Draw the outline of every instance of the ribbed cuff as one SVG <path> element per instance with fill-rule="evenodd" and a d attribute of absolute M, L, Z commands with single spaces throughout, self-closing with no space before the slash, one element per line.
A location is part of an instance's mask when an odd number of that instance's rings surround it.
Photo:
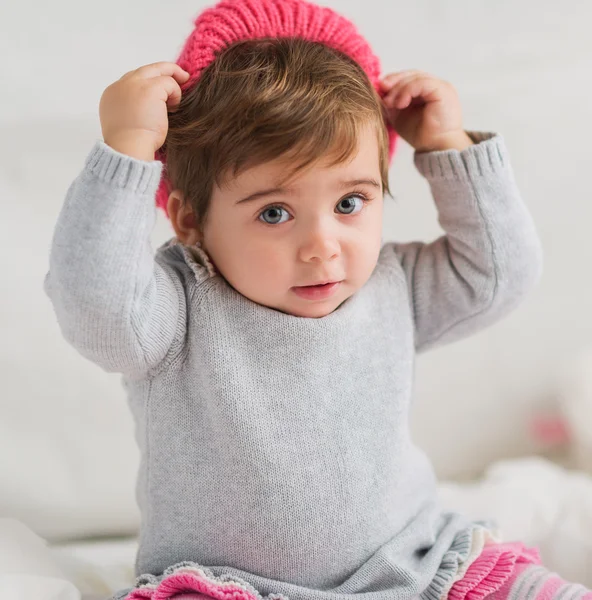
<path fill-rule="evenodd" d="M 414 153 L 414 162 L 419 172 L 426 178 L 431 180 L 442 179 L 464 181 L 477 177 L 483 177 L 489 175 L 494 175 L 508 168 L 510 164 L 508 153 L 503 136 L 492 132 L 465 131 L 475 144 L 461 151 L 455 149 L 429 152 Z"/>
<path fill-rule="evenodd" d="M 118 152 L 101 140 L 97 140 L 85 161 L 84 168 L 102 181 L 130 192 L 142 194 L 155 194 L 159 184 L 163 167 L 163 163 L 159 161 L 143 161 Z"/>

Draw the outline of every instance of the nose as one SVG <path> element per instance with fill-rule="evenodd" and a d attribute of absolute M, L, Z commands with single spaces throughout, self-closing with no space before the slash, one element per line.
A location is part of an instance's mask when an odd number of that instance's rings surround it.
<path fill-rule="evenodd" d="M 341 246 L 338 238 L 335 232 L 329 225 L 318 222 L 313 224 L 308 225 L 299 249 L 300 259 L 305 262 L 323 262 L 330 261 L 338 257 L 341 251 Z"/>

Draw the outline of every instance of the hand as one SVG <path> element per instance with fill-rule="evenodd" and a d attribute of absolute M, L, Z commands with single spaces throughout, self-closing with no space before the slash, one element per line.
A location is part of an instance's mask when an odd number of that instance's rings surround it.
<path fill-rule="evenodd" d="M 452 84 L 434 77 L 424 72 L 416 70 L 408 70 L 387 75 L 380 82 L 387 117 L 398 134 L 419 152 L 454 149 L 462 150 L 474 144 L 463 129 L 461 108 L 458 95 Z"/>
<path fill-rule="evenodd" d="M 143 66 L 127 73 L 106 88 L 101 97 L 99 109 L 102 132 L 105 143 L 120 152 L 142 160 L 153 161 L 155 153 L 164 143 L 168 129 L 168 118 L 167 111 L 174 112 L 181 99 L 181 91 L 180 84 L 186 82 L 190 75 L 175 63 L 165 62 L 158 62 Z"/>

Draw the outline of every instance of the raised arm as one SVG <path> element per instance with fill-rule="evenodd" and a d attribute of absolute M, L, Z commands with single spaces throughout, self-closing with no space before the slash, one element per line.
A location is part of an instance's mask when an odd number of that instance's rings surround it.
<path fill-rule="evenodd" d="M 180 84 L 190 76 L 175 63 L 157 62 L 130 71 L 106 88 L 101 97 L 99 111 L 104 141 L 98 141 L 86 159 L 83 170 L 70 186 L 54 232 L 50 255 L 50 268 L 44 280 L 44 288 L 53 304 L 63 335 L 82 354 L 108 371 L 117 371 L 131 375 L 139 375 L 157 366 L 169 350 L 177 332 L 184 331 L 186 316 L 186 296 L 181 276 L 168 263 L 156 261 L 150 243 L 156 213 L 155 198 L 163 167 L 163 163 L 154 160 L 155 153 L 164 143 L 168 129 L 168 114 L 181 100 Z"/>
<path fill-rule="evenodd" d="M 50 267 L 44 281 L 44 288 L 53 305 L 64 338 L 83 355 L 107 370 L 136 375 L 146 372 L 157 365 L 167 353 L 177 333 L 183 331 L 185 320 L 185 292 L 178 274 L 170 267 L 155 261 L 150 242 L 156 211 L 154 199 L 162 168 L 162 162 L 140 160 L 120 153 L 98 140 L 85 161 L 84 168 L 70 186 L 55 228 L 50 253 Z"/>
<path fill-rule="evenodd" d="M 531 217 L 517 188 L 505 143 L 501 136 L 490 133 L 467 132 L 476 143 L 465 149 L 415 153 L 415 166 L 428 181 L 438 212 L 439 222 L 446 234 L 431 243 L 418 242 L 385 244 L 384 252 L 393 252 L 398 259 L 400 274 L 405 278 L 415 323 L 416 349 L 420 351 L 467 336 L 493 323 L 516 307 L 540 277 L 542 266 L 542 248 Z"/>

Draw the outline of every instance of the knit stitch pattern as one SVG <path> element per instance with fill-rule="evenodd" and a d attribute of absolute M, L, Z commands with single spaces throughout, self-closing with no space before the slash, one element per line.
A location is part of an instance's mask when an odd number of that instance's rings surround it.
<path fill-rule="evenodd" d="M 189 248 L 174 238 L 154 252 L 149 244 L 156 217 L 154 196 L 163 164 L 131 158 L 98 141 L 69 189 L 55 229 L 45 287 L 65 339 L 83 355 L 107 371 L 122 373 L 141 457 L 136 490 L 142 518 L 135 572 L 141 579 L 136 593 L 163 600 L 176 582 L 191 588 L 176 591 L 206 593 L 220 599 L 221 586 L 243 600 L 280 594 L 291 600 L 351 600 L 351 594 L 364 594 L 364 600 L 440 600 L 464 574 L 487 538 L 471 519 L 440 507 L 435 474 L 425 454 L 413 442 L 409 429 L 415 354 L 479 331 L 511 312 L 539 278 L 542 266 L 540 241 L 516 185 L 503 138 L 490 132 L 466 132 L 476 143 L 467 149 L 415 154 L 415 166 L 429 183 L 444 234 L 431 242 L 385 242 L 368 282 L 324 318 L 301 318 L 251 301 L 206 265 L 204 249 Z M 162 583 L 180 562 L 192 572 Z"/>

